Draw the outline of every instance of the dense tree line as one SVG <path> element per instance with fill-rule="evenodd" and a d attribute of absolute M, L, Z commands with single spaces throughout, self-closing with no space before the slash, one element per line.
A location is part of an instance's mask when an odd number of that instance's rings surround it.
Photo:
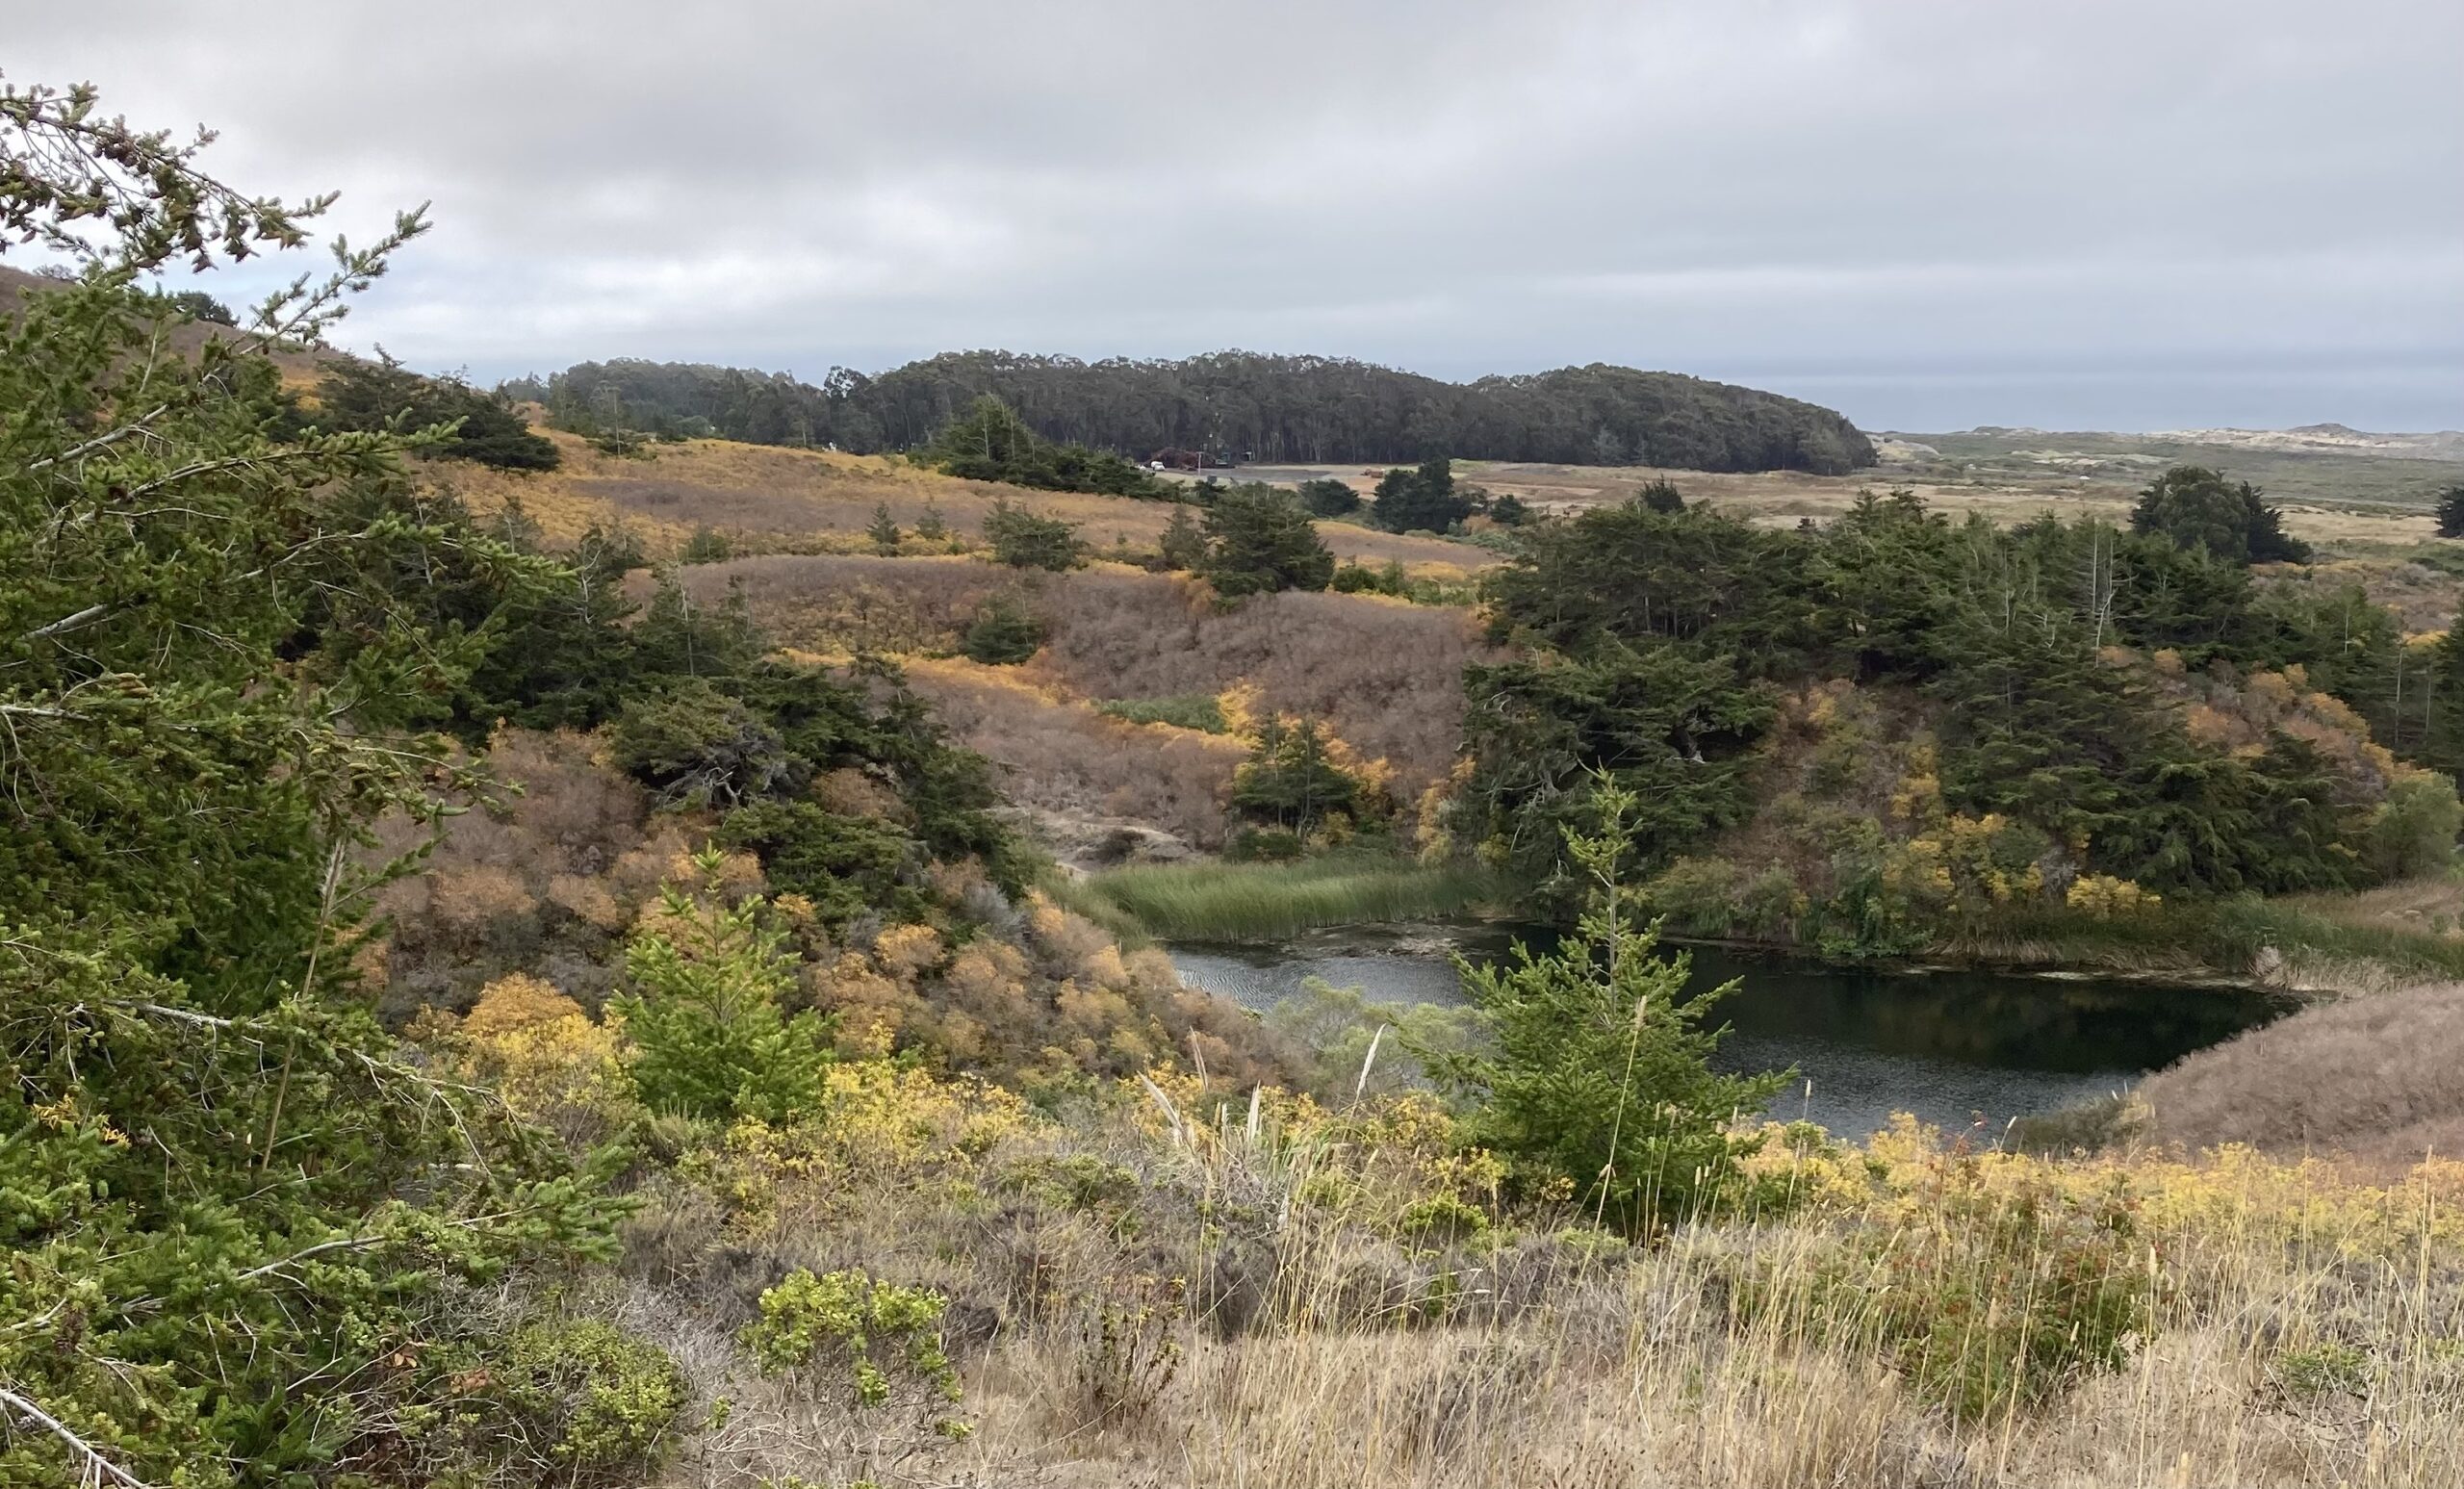
<path fill-rule="evenodd" d="M 1597 771 L 1634 793 L 1637 867 L 1652 873 L 1761 809 L 1763 750 L 1783 697 L 1826 679 L 1905 699 L 1929 731 L 1921 788 L 1964 819 L 2025 825 L 2037 845 L 2010 873 L 2046 853 L 2164 893 L 2321 888 L 2365 883 L 2416 856 L 2373 837 L 2404 831 L 2385 814 L 2393 778 L 2355 745 L 2349 760 L 2330 760 L 2337 731 L 2272 721 L 2227 740 L 2220 715 L 2193 729 L 2200 696 L 2231 697 L 2240 679 L 2270 676 L 2288 700 L 2307 688 L 2386 749 L 2451 767 L 2464 762 L 2464 649 L 2407 647 L 2392 617 L 2358 590 L 2257 578 L 2244 559 L 2279 528 L 2255 493 L 2186 467 L 2151 485 L 2140 530 L 2045 518 L 2012 530 L 1929 512 L 1913 496 L 1869 497 L 1826 528 L 1763 529 L 1701 510 L 1660 511 L 1640 501 L 1528 530 L 1520 556 L 1491 582 L 1494 637 L 1523 643 L 1517 657 L 1471 670 L 1468 739 L 1478 763 L 1469 807 L 1492 856 L 1550 878 L 1564 830 L 1584 820 Z M 2185 504 L 2196 510 L 2183 542 L 2162 528 Z"/>
<path fill-rule="evenodd" d="M 624 359 L 578 365 L 551 377 L 506 385 L 513 397 L 540 398 L 569 427 L 595 423 L 767 443 L 830 444 L 860 452 L 919 448 L 982 396 L 997 396 L 1042 437 L 1143 459 L 1160 450 L 1197 449 L 1262 462 L 1417 461 L 1443 451 L 1460 458 L 1653 465 L 1717 471 L 1798 469 L 1835 475 L 1874 464 L 1872 445 L 1836 412 L 1765 392 L 1677 374 L 1599 364 L 1458 384 L 1348 359 L 1227 351 L 1181 360 L 1079 359 L 981 351 L 938 355 L 874 375 L 834 368 L 818 387 L 777 372 Z"/>

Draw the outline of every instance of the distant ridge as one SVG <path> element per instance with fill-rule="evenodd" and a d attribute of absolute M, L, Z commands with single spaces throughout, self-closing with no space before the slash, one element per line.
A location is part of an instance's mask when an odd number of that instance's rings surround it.
<path fill-rule="evenodd" d="M 1396 462 L 1441 453 L 1465 458 L 1576 464 L 1644 464 L 1724 472 L 1796 470 L 1839 475 L 1877 463 L 1873 444 L 1838 412 L 1776 394 L 1681 374 L 1599 364 L 1458 384 L 1352 359 L 1231 351 L 1176 360 L 1083 360 L 995 351 L 948 352 L 872 376 L 837 368 L 818 386 L 757 371 L 623 359 L 580 364 L 548 379 L 507 384 L 507 390 L 580 419 L 615 419 L 648 430 L 682 426 L 758 443 L 829 443 L 860 453 L 920 446 L 960 409 L 986 393 L 1002 398 L 1040 434 L 1142 458 L 1164 449 L 1194 449 L 1261 463 Z"/>

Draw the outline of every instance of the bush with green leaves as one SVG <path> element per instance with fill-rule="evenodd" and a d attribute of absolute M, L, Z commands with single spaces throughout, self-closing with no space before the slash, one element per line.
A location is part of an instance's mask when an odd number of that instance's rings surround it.
<path fill-rule="evenodd" d="M 1207 549 L 1194 570 L 1220 595 L 1228 598 L 1291 589 L 1322 590 L 1327 587 L 1336 567 L 1333 555 L 1317 533 L 1307 510 L 1290 495 L 1271 487 L 1251 484 L 1228 488 L 1204 511 L 1203 526 Z"/>
<path fill-rule="evenodd" d="M 948 1299 L 936 1292 L 874 1279 L 859 1268 L 820 1274 L 800 1269 L 758 1296 L 758 1318 L 744 1330 L 744 1341 L 764 1372 L 842 1370 L 854 1403 L 866 1406 L 884 1405 L 898 1390 L 919 1388 L 947 1402 L 962 1398 L 957 1373 L 940 1347 L 938 1329 Z"/>
<path fill-rule="evenodd" d="M 985 665 L 1014 665 L 1030 660 L 1045 642 L 1046 627 L 1015 598 L 1008 595 L 996 595 L 980 609 L 962 637 L 961 652 L 969 659 Z"/>
<path fill-rule="evenodd" d="M 1456 488 L 1449 459 L 1434 455 L 1416 468 L 1399 467 L 1389 471 L 1378 482 L 1371 508 L 1371 521 L 1381 529 L 1397 532 L 1423 530 L 1444 533 L 1474 513 L 1472 499 Z"/>
<path fill-rule="evenodd" d="M 727 562 L 733 556 L 732 542 L 726 534 L 706 525 L 696 528 L 679 554 L 679 562 L 687 565 L 695 565 Z"/>
<path fill-rule="evenodd" d="M 2185 549 L 2198 548 L 2228 563 L 2306 562 L 2311 554 L 2308 545 L 2283 531 L 2280 511 L 2265 502 L 2259 490 L 2247 481 L 2234 482 L 2213 469 L 2187 465 L 2170 468 L 2143 491 L 2130 516 L 2134 531 L 2165 535 Z"/>
<path fill-rule="evenodd" d="M 1015 568 L 1064 572 L 1077 567 L 1084 561 L 1086 547 L 1075 526 L 1058 519 L 1040 516 L 998 499 L 983 522 L 983 531 L 996 560 Z"/>
<path fill-rule="evenodd" d="M 1785 1081 L 1783 1075 L 1735 1076 L 1714 1072 L 1708 1064 L 1721 1033 L 1707 1020 L 1734 983 L 1704 994 L 1686 995 L 1688 959 L 1656 957 L 1657 927 L 1633 924 L 1634 891 L 1623 877 L 1636 804 L 1632 791 L 1602 779 L 1591 793 L 1599 826 L 1592 834 L 1567 830 L 1566 848 L 1592 893 L 1574 934 L 1544 955 L 1519 943 L 1511 960 L 1484 967 L 1457 959 L 1465 995 L 1480 1015 L 1489 1041 L 1481 1048 L 1435 1055 L 1433 1067 L 1448 1084 L 1476 1102 L 1466 1136 L 1513 1161 L 1526 1184 L 1570 1181 L 1581 1209 L 1627 1234 L 1650 1233 L 1696 1217 L 1719 1202 L 1736 1181 L 1738 1161 L 1756 1142 L 1732 1130 L 1735 1117 L 1758 1112 Z"/>
<path fill-rule="evenodd" d="M 609 735 L 615 757 L 622 767 L 654 788 L 664 805 L 729 808 L 765 796 L 784 779 L 789 768 L 785 748 L 775 728 L 755 709 L 705 679 L 686 677 L 627 702 Z"/>
<path fill-rule="evenodd" d="M 903 534 L 884 501 L 876 504 L 872 520 L 866 530 L 866 534 L 873 544 L 877 553 L 886 556 L 896 555 Z"/>
<path fill-rule="evenodd" d="M 726 846 L 756 852 L 776 890 L 803 895 L 823 926 L 836 928 L 870 912 L 907 921 L 927 919 L 934 908 L 918 887 L 925 856 L 917 840 L 895 825 L 834 811 L 816 802 L 802 798 L 756 802 L 722 817 L 717 839 Z"/>
<path fill-rule="evenodd" d="M 1348 482 L 1330 477 L 1319 477 L 1300 482 L 1296 494 L 1303 506 L 1314 516 L 1323 518 L 1339 518 L 1358 512 L 1364 503 L 1362 498 Z"/>
<path fill-rule="evenodd" d="M 315 407 L 301 416 L 304 422 L 323 429 L 360 431 L 448 429 L 429 449 L 436 454 L 509 470 L 552 470 L 562 459 L 554 444 L 532 431 L 503 398 L 475 389 L 455 376 L 427 376 L 410 371 L 380 350 L 374 363 L 355 358 L 337 359 L 317 386 Z"/>
<path fill-rule="evenodd" d="M 679 1364 L 660 1348 L 599 1319 L 530 1323 L 512 1334 L 500 1358 L 481 1373 L 486 1381 L 479 1397 L 460 1411 L 477 1441 L 493 1444 L 508 1474 L 575 1489 L 618 1489 L 650 1481 L 681 1442 L 692 1390 Z"/>
<path fill-rule="evenodd" d="M 1311 720 L 1287 720 L 1278 716 L 1267 719 L 1260 727 L 1250 757 L 1235 771 L 1230 801 L 1235 809 L 1252 820 L 1305 834 L 1336 813 L 1355 813 L 1377 805 L 1366 799 L 1359 782 L 1335 764 L 1320 728 Z"/>
<path fill-rule="evenodd" d="M 785 948 L 786 931 L 771 922 L 764 900 L 751 895 L 730 906 L 672 883 L 663 887 L 661 911 L 628 946 L 626 962 L 628 991 L 611 1001 L 636 1052 L 629 1072 L 645 1107 L 724 1122 L 746 1118 L 781 1123 L 818 1108 L 832 1053 L 827 1021 L 809 1010 L 788 1014 L 781 1003 L 795 988 L 796 960 Z M 696 871 L 706 885 L 714 882 L 722 862 L 716 850 L 706 850 L 695 859 Z"/>

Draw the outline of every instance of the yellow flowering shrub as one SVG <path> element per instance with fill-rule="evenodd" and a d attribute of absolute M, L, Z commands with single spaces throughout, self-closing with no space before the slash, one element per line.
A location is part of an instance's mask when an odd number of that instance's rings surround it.
<path fill-rule="evenodd" d="M 2107 875 L 2082 875 L 2071 883 L 2065 894 L 2066 903 L 2072 909 L 2101 921 L 2153 911 L 2162 905 L 2162 896 L 2143 888 L 2133 882 Z"/>

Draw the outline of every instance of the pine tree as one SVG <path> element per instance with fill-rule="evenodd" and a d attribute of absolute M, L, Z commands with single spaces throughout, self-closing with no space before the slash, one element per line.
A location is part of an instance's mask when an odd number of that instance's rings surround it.
<path fill-rule="evenodd" d="M 878 553 L 885 556 L 895 555 L 902 538 L 902 531 L 892 519 L 886 502 L 876 504 L 872 522 L 866 530 Z"/>
<path fill-rule="evenodd" d="M 2450 487 L 2441 494 L 2434 507 L 2437 536 L 2450 539 L 2464 537 L 2464 483 Z"/>
<path fill-rule="evenodd" d="M 1456 959 L 1464 988 L 1490 1039 L 1473 1051 L 1431 1051 L 1428 1062 L 1451 1087 L 1477 1101 L 1469 1122 L 1476 1141 L 1514 1160 L 1522 1182 L 1571 1181 L 1578 1203 L 1598 1220 L 1633 1235 L 1649 1233 L 1695 1217 L 1720 1199 L 1757 1141 L 1732 1135 L 1732 1122 L 1758 1114 L 1786 1081 L 1785 1074 L 1736 1076 L 1714 1073 L 1708 1065 L 1722 1031 L 1707 1026 L 1708 1015 L 1736 984 L 1688 997 L 1686 957 L 1656 958 L 1657 926 L 1635 926 L 1634 892 L 1623 867 L 1633 854 L 1628 832 L 1637 798 L 1610 779 L 1599 778 L 1588 794 L 1599 823 L 1596 832 L 1565 831 L 1565 851 L 1590 893 L 1574 934 L 1546 956 L 1518 943 L 1513 961 L 1483 967 Z"/>
<path fill-rule="evenodd" d="M 1204 518 L 1205 552 L 1195 568 L 1219 594 L 1228 598 L 1288 589 L 1323 590 L 1331 580 L 1335 565 L 1333 555 L 1319 537 L 1308 512 L 1291 495 L 1262 485 L 1227 488 L 1206 510 Z"/>

